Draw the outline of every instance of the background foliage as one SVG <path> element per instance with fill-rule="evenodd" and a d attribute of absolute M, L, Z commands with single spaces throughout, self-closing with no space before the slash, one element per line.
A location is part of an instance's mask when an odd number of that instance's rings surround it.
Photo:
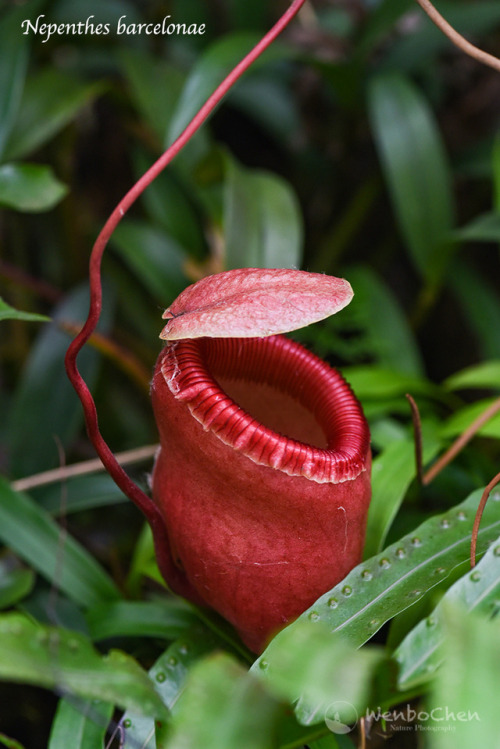
<path fill-rule="evenodd" d="M 0 745 L 90 749 L 101 746 L 240 749 L 353 747 L 363 740 L 358 726 L 350 735 L 334 734 L 325 723 L 336 700 L 351 702 L 358 712 L 408 705 L 415 710 L 479 711 L 480 721 L 421 721 L 421 726 L 451 730 L 400 731 L 394 717 L 367 723 L 367 746 L 497 747 L 496 685 L 500 655 L 497 617 L 500 598 L 500 494 L 493 494 L 483 520 L 478 549 L 483 558 L 471 574 L 467 560 L 472 521 L 482 488 L 499 469 L 500 416 L 490 420 L 458 459 L 427 488 L 416 484 L 408 391 L 417 399 L 423 416 L 424 461 L 431 461 L 497 396 L 500 385 L 500 307 L 498 261 L 500 234 L 500 77 L 454 50 L 411 0 L 316 0 L 239 84 L 169 169 L 152 185 L 116 231 L 104 261 L 105 307 L 98 335 L 81 355 L 81 368 L 95 392 L 103 435 L 117 451 L 156 443 L 156 434 L 148 398 L 149 376 L 159 349 L 160 313 L 185 285 L 207 273 L 234 267 L 299 267 L 349 278 L 355 299 L 339 316 L 299 332 L 300 339 L 345 372 L 370 420 L 374 454 L 373 489 L 364 563 L 278 636 L 256 663 L 223 621 L 163 591 L 149 537 L 140 517 L 105 475 L 89 474 L 26 489 L 23 477 L 94 457 L 83 430 L 82 410 L 63 372 L 64 349 L 87 314 L 87 262 L 93 239 L 118 200 L 180 131 L 215 86 L 286 7 L 286 3 L 188 0 L 31 1 L 0 5 L 0 216 L 1 340 L 0 628 Z M 176 22 L 207 24 L 200 36 L 95 35 L 42 37 L 20 33 L 20 23 L 44 13 L 48 22 L 78 22 L 94 15 L 94 23 L 157 22 L 169 13 Z M 500 51 L 500 5 L 492 0 L 440 0 L 439 9 L 456 28 L 493 53 Z M 134 469 L 136 479 L 147 485 L 147 460 Z"/>

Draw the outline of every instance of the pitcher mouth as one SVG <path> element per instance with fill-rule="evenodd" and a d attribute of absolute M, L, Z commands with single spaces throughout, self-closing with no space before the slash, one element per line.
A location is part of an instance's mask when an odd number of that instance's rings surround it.
<path fill-rule="evenodd" d="M 186 403 L 192 415 L 204 428 L 257 464 L 267 466 L 293 476 L 301 476 L 318 483 L 338 483 L 354 479 L 367 468 L 369 449 L 369 429 L 359 403 L 341 374 L 299 344 L 280 335 L 261 338 L 205 338 L 178 341 L 167 345 L 161 368 L 162 375 L 175 398 Z"/>

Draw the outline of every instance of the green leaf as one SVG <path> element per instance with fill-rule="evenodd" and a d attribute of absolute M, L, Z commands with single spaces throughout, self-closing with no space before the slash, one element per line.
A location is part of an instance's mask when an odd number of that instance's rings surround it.
<path fill-rule="evenodd" d="M 450 587 L 430 616 L 420 622 L 406 637 L 394 653 L 394 657 L 399 665 L 398 686 L 401 690 L 410 689 L 428 681 L 434 676 L 434 672 L 443 661 L 443 645 L 446 634 L 446 614 L 450 605 L 460 606 L 465 611 L 477 610 L 487 615 L 497 615 L 500 609 L 500 544 L 497 539 L 476 567 L 458 580 L 455 584 Z"/>
<path fill-rule="evenodd" d="M 500 303 L 496 285 L 490 281 L 485 274 L 480 274 L 472 264 L 457 258 L 454 262 L 453 272 L 450 276 L 449 281 L 465 316 L 466 322 L 471 331 L 475 336 L 484 359 L 500 359 L 500 337 L 497 332 L 500 328 Z"/>
<path fill-rule="evenodd" d="M 447 420 L 442 425 L 440 432 L 441 438 L 452 438 L 461 434 L 491 405 L 497 400 L 495 399 L 484 399 L 464 407 L 456 412 Z M 491 418 L 478 430 L 477 434 L 484 437 L 500 438 L 500 413 L 497 414 Z"/>
<path fill-rule="evenodd" d="M 410 81 L 397 74 L 378 75 L 369 84 L 369 107 L 373 133 L 387 181 L 398 222 L 415 266 L 428 282 L 435 283 L 441 280 L 448 264 L 451 246 L 450 237 L 453 221 L 453 212 L 449 169 L 441 138 L 432 114 L 425 99 Z"/>
<path fill-rule="evenodd" d="M 297 199 L 289 184 L 274 174 L 244 169 L 232 157 L 226 156 L 226 175 L 224 201 L 224 214 L 225 264 L 228 269 L 244 267 L 279 268 L 295 268 L 301 265 L 303 231 L 301 216 Z"/>
<path fill-rule="evenodd" d="M 369 558 L 381 550 L 393 521 L 401 505 L 408 489 L 416 474 L 415 449 L 413 438 L 393 442 L 374 460 L 372 468 L 372 497 L 369 509 L 368 516 L 364 557 Z M 432 430 L 425 428 L 423 440 L 424 450 L 423 458 L 424 462 L 431 460 L 438 452 L 440 445 Z"/>
<path fill-rule="evenodd" d="M 35 576 L 32 570 L 19 568 L 10 569 L 6 562 L 0 559 L 0 609 L 8 608 L 15 604 L 24 598 L 31 592 L 35 580 Z"/>
<path fill-rule="evenodd" d="M 468 558 L 473 520 L 482 492 L 478 490 L 469 496 L 465 501 L 443 515 L 433 517 L 425 522 L 414 531 L 388 547 L 380 554 L 355 567 L 344 580 L 322 596 L 288 628 L 294 628 L 307 619 L 325 623 L 333 632 L 341 631 L 344 637 L 355 646 L 360 646 L 374 635 L 384 623 L 410 606 L 445 578 L 458 565 Z M 483 553 L 490 542 L 496 539 L 500 531 L 500 493 L 493 492 L 486 507 L 478 539 L 478 554 Z M 274 639 L 256 663 L 267 661 L 271 666 L 273 651 L 286 630 L 282 630 Z"/>
<path fill-rule="evenodd" d="M 88 291 L 86 287 L 80 287 L 70 293 L 54 311 L 52 323 L 43 328 L 31 349 L 16 389 L 8 416 L 8 424 L 10 463 L 9 470 L 13 477 L 24 477 L 60 465 L 56 439 L 60 441 L 63 447 L 68 448 L 83 422 L 83 412 L 80 402 L 67 377 L 64 367 L 64 357 L 71 337 L 58 328 L 59 323 L 68 321 L 73 323 L 85 320 L 88 309 Z M 95 380 L 98 370 L 99 354 L 88 345 L 79 356 L 78 363 L 80 371 L 90 388 Z M 102 333 L 109 327 L 111 295 L 105 292 L 106 303 L 99 328 Z"/>
<path fill-rule="evenodd" d="M 105 473 L 94 475 L 86 475 L 64 479 L 64 496 L 62 493 L 60 481 L 32 489 L 28 492 L 36 499 L 38 505 L 51 514 L 56 515 L 63 513 L 67 515 L 91 508 L 102 507 L 129 502 L 127 498 L 116 485 L 111 477 Z"/>
<path fill-rule="evenodd" d="M 94 749 L 102 748 L 107 729 L 113 713 L 113 705 L 106 703 L 101 703 L 95 700 L 79 700 L 64 698 L 59 701 L 51 731 L 48 749 Z"/>
<path fill-rule="evenodd" d="M 500 213 L 491 213 L 484 214 L 479 216 L 463 227 L 455 231 L 454 236 L 459 240 L 468 241 L 496 242 L 500 241 Z"/>
<path fill-rule="evenodd" d="M 415 395 L 423 395 L 440 398 L 441 396 L 440 390 L 426 379 L 374 366 L 353 366 L 343 368 L 342 372 L 356 394 L 361 401 L 372 399 L 386 399 L 404 395 L 408 393 Z"/>
<path fill-rule="evenodd" d="M 276 724 L 281 712 L 279 703 L 269 696 L 261 682 L 247 672 L 234 660 L 225 654 L 215 654 L 193 667 L 172 719 L 172 734 L 166 746 L 170 749 L 234 749 L 271 749 L 276 746 L 273 738 Z"/>
<path fill-rule="evenodd" d="M 27 81 L 16 121 L 6 145 L 6 158 L 17 159 L 32 153 L 47 142 L 72 120 L 83 107 L 105 89 L 102 83 L 84 84 L 74 77 L 50 67 L 31 75 Z"/>
<path fill-rule="evenodd" d="M 127 636 L 146 637 L 157 637 L 165 639 L 177 639 L 198 620 L 194 612 L 182 599 L 172 598 L 167 598 L 153 602 L 143 601 L 116 601 L 100 604 L 87 611 L 87 621 L 92 639 L 99 640 L 115 637 Z"/>
<path fill-rule="evenodd" d="M 171 300 L 175 298 L 186 285 L 186 280 L 183 270 L 184 254 L 178 244 L 165 233 L 147 223 L 135 220 L 128 219 L 115 229 L 112 240 L 113 247 L 142 282 L 152 296 L 152 304 L 160 305 L 161 309 L 165 308 Z M 161 313 L 158 315 L 159 322 L 158 331 L 161 331 Z"/>
<path fill-rule="evenodd" d="M 0 320 L 12 319 L 24 321 L 46 322 L 51 320 L 44 315 L 20 311 L 7 304 L 0 296 Z"/>
<path fill-rule="evenodd" d="M 119 597 L 119 593 L 112 581 L 91 555 L 72 538 L 65 533 L 46 512 L 41 509 L 26 495 L 14 491 L 5 479 L 0 476 L 0 537 L 4 543 L 41 574 L 53 585 L 63 591 L 74 601 L 85 607 L 89 607 L 105 601 L 113 600 Z"/>
<path fill-rule="evenodd" d="M 185 75 L 172 65 L 163 60 L 155 59 L 141 50 L 127 49 L 119 52 L 119 58 L 122 63 L 130 89 L 131 96 L 136 107 L 153 131 L 158 137 L 160 145 L 164 146 L 167 136 L 167 132 L 185 80 Z"/>
<path fill-rule="evenodd" d="M 28 60 L 28 54 L 27 37 L 21 33 L 20 24 L 26 16 L 26 10 L 23 6 L 12 10 L 6 16 L 4 15 L 0 24 L 0 48 L 3 52 L 0 56 L 0 158 L 4 153 L 5 145 L 19 107 L 25 80 Z"/>
<path fill-rule="evenodd" d="M 482 388 L 495 389 L 500 389 L 500 360 L 488 361 L 469 367 L 451 376 L 444 381 L 443 386 L 450 390 L 458 390 L 470 388 L 478 389 Z"/>
<path fill-rule="evenodd" d="M 500 642 L 498 618 L 491 622 L 474 613 L 467 614 L 463 608 L 455 606 L 446 610 L 444 620 L 443 665 L 435 677 L 429 707 L 439 729 L 432 732 L 432 742 L 429 749 L 468 749 L 472 746 L 493 747 L 498 745 L 498 674 L 500 670 Z"/>
<path fill-rule="evenodd" d="M 57 690 L 63 694 L 68 693 L 86 699 L 96 699 L 115 704 L 122 708 L 134 710 L 137 714 L 166 719 L 168 715 L 167 709 L 147 675 L 133 658 L 120 651 L 112 651 L 104 657 L 95 651 L 87 638 L 78 633 L 57 628 L 39 625 L 21 614 L 4 614 L 0 619 L 0 679 L 31 684 Z"/>
<path fill-rule="evenodd" d="M 169 129 L 169 143 L 173 142 L 185 128 L 207 99 L 226 76 L 245 55 L 260 39 L 260 34 L 246 32 L 244 33 L 234 33 L 216 41 L 199 57 L 188 78 L 182 92 Z M 283 58 L 287 54 L 282 45 L 274 43 L 256 62 L 252 68 L 253 70 L 267 63 L 271 60 Z"/>
<path fill-rule="evenodd" d="M 363 331 L 365 349 L 375 360 L 379 367 L 409 375 L 420 376 L 423 372 L 423 364 L 413 334 L 395 297 L 379 275 L 369 267 L 355 267 L 346 269 L 345 276 L 351 284 L 355 293 L 354 299 L 341 317 L 332 317 L 332 324 L 342 327 L 346 326 Z"/>
<path fill-rule="evenodd" d="M 16 740 L 11 738 L 7 736 L 3 733 L 0 733 L 0 745 L 5 747 L 8 749 L 25 749 L 21 743 Z"/>
<path fill-rule="evenodd" d="M 11 163 L 0 166 L 0 204 L 24 212 L 39 212 L 49 210 L 57 204 L 67 194 L 67 187 L 57 179 L 50 167 L 33 164 L 18 164 Z"/>
<path fill-rule="evenodd" d="M 332 634 L 327 626 L 303 620 L 298 624 L 285 629 L 268 647 L 265 654 L 258 662 L 258 670 L 253 666 L 252 671 L 259 674 L 268 688 L 292 703 L 296 702 L 295 713 L 300 723 L 306 725 L 317 723 L 333 716 L 332 705 L 346 724 L 350 723 L 352 715 L 342 715 L 342 709 L 335 703 L 349 704 L 357 712 L 364 710 L 368 705 L 375 671 L 385 657 L 382 650 L 369 647 L 359 651 L 340 635 Z"/>
<path fill-rule="evenodd" d="M 160 227 L 185 250 L 188 255 L 203 259 L 206 244 L 204 235 L 203 216 L 197 208 L 193 200 L 192 188 L 186 186 L 172 168 L 161 173 L 148 188 L 142 196 L 143 203 L 153 223 Z M 150 165 L 151 156 L 140 152 L 135 159 L 135 171 L 138 178 L 144 174 Z"/>
<path fill-rule="evenodd" d="M 180 695 L 184 688 L 186 679 L 194 664 L 203 656 L 213 650 L 215 642 L 211 635 L 204 627 L 198 625 L 169 647 L 157 660 L 148 673 L 167 708 L 174 709 Z M 124 739 L 123 749 L 135 749 L 139 746 L 145 749 L 155 749 L 156 744 L 154 740 L 155 726 L 154 720 L 150 717 L 141 717 L 127 711 L 120 722 L 124 733 Z"/>

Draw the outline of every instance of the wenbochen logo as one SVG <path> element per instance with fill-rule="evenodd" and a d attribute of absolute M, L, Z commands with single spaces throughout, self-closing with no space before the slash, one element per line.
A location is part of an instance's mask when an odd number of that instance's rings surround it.
<path fill-rule="evenodd" d="M 343 701 L 337 701 L 330 704 L 325 711 L 325 723 L 327 727 L 332 733 L 339 734 L 347 734 L 353 730 L 358 720 L 358 714 L 355 708 L 351 703 Z"/>

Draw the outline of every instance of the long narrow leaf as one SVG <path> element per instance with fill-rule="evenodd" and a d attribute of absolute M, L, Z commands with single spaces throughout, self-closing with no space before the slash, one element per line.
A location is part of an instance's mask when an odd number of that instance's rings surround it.
<path fill-rule="evenodd" d="M 443 645 L 446 634 L 446 617 L 444 612 L 449 605 L 461 605 L 466 611 L 477 610 L 489 614 L 497 614 L 500 607 L 500 541 L 494 543 L 474 570 L 460 578 L 445 594 L 430 616 L 420 622 L 406 637 L 393 655 L 399 664 L 398 685 L 400 689 L 409 689 L 430 679 L 443 659 Z"/>
<path fill-rule="evenodd" d="M 94 700 L 86 700 L 76 701 L 63 698 L 59 703 L 52 727 L 48 749 L 94 749 L 102 749 L 105 735 L 113 710 L 113 705 L 108 703 L 98 703 Z"/>
<path fill-rule="evenodd" d="M 51 517 L 26 495 L 14 491 L 6 480 L 0 477 L 0 537 L 4 543 L 41 574 L 53 585 L 63 591 L 73 600 L 84 607 L 92 606 L 102 602 L 119 598 L 119 593 L 113 582 L 90 554 L 71 537 L 64 534 L 62 530 Z"/>
<path fill-rule="evenodd" d="M 288 628 L 298 627 L 304 619 L 323 622 L 334 632 L 341 631 L 350 643 L 359 646 L 368 640 L 390 619 L 410 606 L 441 581 L 458 565 L 468 558 L 473 519 L 482 493 L 481 489 L 470 495 L 467 500 L 446 513 L 426 521 L 412 533 L 352 570 L 343 581 L 321 597 Z M 490 543 L 496 539 L 500 531 L 500 493 L 492 493 L 484 514 L 478 540 L 479 553 L 484 552 Z M 285 630 L 276 636 L 252 668 L 260 668 L 263 661 L 267 662 L 269 670 L 273 668 L 273 652 L 280 647 L 280 639 L 285 636 Z"/>
<path fill-rule="evenodd" d="M 2 52 L 0 56 L 0 157 L 3 156 L 6 142 L 10 132 L 20 104 L 26 74 L 28 59 L 28 48 L 26 36 L 21 33 L 20 25 L 27 12 L 24 6 L 11 11 L 7 17 L 3 17 L 0 26 L 0 48 Z M 36 7 L 32 7 L 31 12 L 36 12 Z"/>
<path fill-rule="evenodd" d="M 410 81 L 397 74 L 385 74 L 372 79 L 369 90 L 369 105 L 374 137 L 380 156 L 398 221 L 415 266 L 429 283 L 439 281 L 444 273 L 449 257 L 449 243 L 453 220 L 450 174 L 440 135 L 430 110 L 424 98 Z"/>

